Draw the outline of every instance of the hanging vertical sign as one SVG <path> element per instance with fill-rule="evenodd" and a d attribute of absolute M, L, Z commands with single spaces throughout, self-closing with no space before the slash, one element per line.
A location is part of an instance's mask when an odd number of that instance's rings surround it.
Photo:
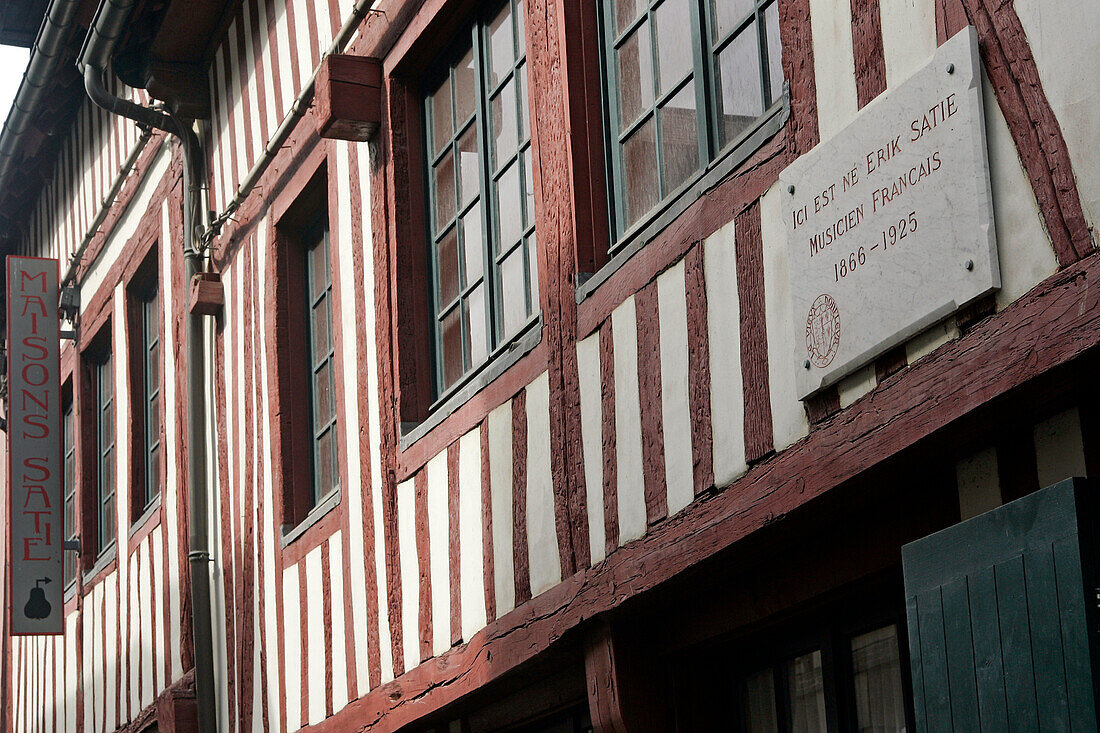
<path fill-rule="evenodd" d="M 58 298 L 59 265 L 55 259 L 7 257 L 7 319 L 9 472 L 8 476 L 9 558 L 9 618 L 12 635 L 63 633 L 63 543 L 61 423 Z"/>

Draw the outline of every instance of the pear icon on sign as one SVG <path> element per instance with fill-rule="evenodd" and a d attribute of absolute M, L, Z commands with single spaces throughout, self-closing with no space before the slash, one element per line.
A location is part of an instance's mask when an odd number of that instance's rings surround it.
<path fill-rule="evenodd" d="M 24 607 L 24 613 L 27 618 L 34 619 L 43 619 L 49 617 L 53 608 L 46 598 L 44 590 L 39 584 L 44 585 L 51 582 L 51 578 L 44 578 L 36 581 L 35 587 L 30 589 L 30 597 Z"/>

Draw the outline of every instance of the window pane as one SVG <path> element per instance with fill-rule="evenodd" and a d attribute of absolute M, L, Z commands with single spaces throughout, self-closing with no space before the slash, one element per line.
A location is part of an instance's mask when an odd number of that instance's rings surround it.
<path fill-rule="evenodd" d="M 527 314 L 527 297 L 524 276 L 524 248 L 520 245 L 501 262 L 501 278 L 503 301 L 503 315 L 504 321 L 503 336 L 508 336 L 515 332 L 526 320 Z"/>
<path fill-rule="evenodd" d="M 487 336 L 486 331 L 484 286 L 478 285 L 471 293 L 468 300 L 470 339 L 471 365 L 477 365 L 487 357 Z"/>
<path fill-rule="evenodd" d="M 797 658 L 787 664 L 787 679 L 789 691 L 789 707 L 790 730 L 794 733 L 818 733 L 825 730 L 825 704 L 823 686 L 821 655 L 820 651 L 816 651 Z"/>
<path fill-rule="evenodd" d="M 328 297 L 324 296 L 321 300 L 311 311 L 311 321 L 310 328 L 312 332 L 313 362 L 310 366 L 314 366 L 322 360 L 326 358 L 331 350 L 331 337 L 330 332 L 331 326 L 330 303 Z"/>
<path fill-rule="evenodd" d="M 499 250 L 504 250 L 519 239 L 523 231 L 522 214 L 523 200 L 520 187 L 518 164 L 514 161 L 500 178 L 497 184 L 497 191 L 499 226 L 499 239 L 498 246 Z"/>
<path fill-rule="evenodd" d="M 520 123 L 521 127 L 520 131 L 521 139 L 524 142 L 530 138 L 529 108 L 528 81 L 527 66 L 525 62 L 520 68 L 519 72 L 520 86 Z"/>
<path fill-rule="evenodd" d="M 650 35 L 648 22 L 645 22 L 628 38 L 618 50 L 620 122 L 622 129 L 627 127 L 653 105 L 653 74 Z"/>
<path fill-rule="evenodd" d="M 753 0 L 710 0 L 714 21 L 714 37 L 716 41 L 723 38 L 736 27 L 739 22 L 745 19 L 748 14 L 753 11 Z"/>
<path fill-rule="evenodd" d="M 476 85 L 476 69 L 474 61 L 473 49 L 471 47 L 455 67 L 455 106 L 457 114 L 457 122 L 456 129 L 460 128 L 474 113 L 477 98 Z"/>
<path fill-rule="evenodd" d="M 332 414 L 331 393 L 332 377 L 331 373 L 332 361 L 326 361 L 323 365 L 314 375 L 313 395 L 314 411 L 314 431 L 328 424 Z"/>
<path fill-rule="evenodd" d="M 150 407 L 149 411 L 150 415 L 148 430 L 149 428 L 149 434 L 150 444 L 159 442 L 160 438 L 161 424 L 161 400 L 159 392 L 150 402 Z"/>
<path fill-rule="evenodd" d="M 150 393 L 157 391 L 160 386 L 160 375 L 159 342 L 153 342 L 148 348 L 148 352 L 146 367 L 147 392 Z"/>
<path fill-rule="evenodd" d="M 308 249 L 308 270 L 310 274 L 310 299 L 312 303 L 327 290 L 327 275 L 326 248 L 322 241 Z"/>
<path fill-rule="evenodd" d="M 772 669 L 767 669 L 748 676 L 745 681 L 745 723 L 747 733 L 778 733 L 774 679 L 774 675 Z"/>
<path fill-rule="evenodd" d="M 433 134 L 433 157 L 438 154 L 452 137 L 450 83 L 449 78 L 445 78 L 442 84 L 430 97 L 430 111 Z"/>
<path fill-rule="evenodd" d="M 435 231 L 440 231 L 456 214 L 455 194 L 455 176 L 453 156 L 449 151 L 435 168 L 435 204 L 436 212 Z"/>
<path fill-rule="evenodd" d="M 115 534 L 115 503 L 113 494 L 104 501 L 103 508 L 101 542 L 100 550 L 102 551 L 114 538 Z"/>
<path fill-rule="evenodd" d="M 532 148 L 528 147 L 524 152 L 525 188 L 525 216 L 524 220 L 527 227 L 531 226 L 534 222 L 534 206 L 535 192 L 533 180 L 533 159 Z"/>
<path fill-rule="evenodd" d="M 516 56 L 519 57 L 525 55 L 525 17 L 524 0 L 517 0 L 516 5 L 516 13 L 517 39 L 518 43 Z"/>
<path fill-rule="evenodd" d="M 540 309 L 538 279 L 538 261 L 536 236 L 533 231 L 527 241 L 527 246 L 529 265 L 529 285 L 531 301 L 531 312 L 536 312 Z"/>
<path fill-rule="evenodd" d="M 458 246 L 456 229 L 452 228 L 438 245 L 438 286 L 439 308 L 444 307 L 453 301 L 459 292 Z"/>
<path fill-rule="evenodd" d="M 443 383 L 444 389 L 454 383 L 464 373 L 462 347 L 462 336 L 460 308 L 456 308 L 442 319 L 441 328 Z"/>
<path fill-rule="evenodd" d="M 480 152 L 476 125 L 472 124 L 460 137 L 458 143 L 459 165 L 459 186 L 461 202 L 461 208 L 464 208 L 480 194 L 479 159 Z"/>
<path fill-rule="evenodd" d="M 160 479 L 160 451 L 158 446 L 151 451 L 149 455 L 149 460 L 148 471 L 146 479 L 148 490 L 146 499 L 147 503 L 152 501 L 159 493 Z"/>
<path fill-rule="evenodd" d="M 733 140 L 756 121 L 762 113 L 763 107 L 761 96 L 758 45 L 755 32 L 751 32 L 756 26 L 750 26 L 750 32 L 743 33 L 734 39 L 718 56 L 716 87 L 720 90 L 718 99 L 719 123 L 723 146 Z"/>
<path fill-rule="evenodd" d="M 462 220 L 465 273 L 464 286 L 474 282 L 483 275 L 484 246 L 481 213 L 481 207 L 480 203 L 472 207 Z"/>
<path fill-rule="evenodd" d="M 515 51 L 510 3 L 505 3 L 504 7 L 491 22 L 489 30 L 490 60 L 490 72 L 491 86 L 495 87 L 503 77 L 507 74 L 514 63 L 515 57 Z"/>
<path fill-rule="evenodd" d="M 899 653 L 895 626 L 889 626 L 854 638 L 851 642 L 853 671 L 856 700 L 858 731 L 865 732 L 884 733 L 905 731 L 906 725 Z"/>
<path fill-rule="evenodd" d="M 491 102 L 493 139 L 493 152 L 494 168 L 498 169 L 507 159 L 515 153 L 518 141 L 517 126 L 515 84 L 514 80 L 508 82 Z"/>
<path fill-rule="evenodd" d="M 769 103 L 779 98 L 782 94 L 784 77 L 781 58 L 782 52 L 782 47 L 779 24 L 778 1 L 768 7 L 764 14 L 767 43 L 767 54 L 769 66 L 770 92 Z"/>
<path fill-rule="evenodd" d="M 623 184 L 626 191 L 626 214 L 628 226 L 652 208 L 659 200 L 654 120 L 650 119 L 631 136 L 623 145 Z"/>
<path fill-rule="evenodd" d="M 694 83 L 689 83 L 668 102 L 659 112 L 661 121 L 662 172 L 665 194 L 675 189 L 699 168 L 699 144 L 697 132 L 696 103 Z"/>
<path fill-rule="evenodd" d="M 693 69 L 693 51 L 691 31 L 692 24 L 689 7 L 687 0 L 666 0 L 656 9 L 657 44 L 660 88 L 659 93 L 663 94 L 669 91 Z"/>
<path fill-rule="evenodd" d="M 320 437 L 317 443 L 315 472 L 316 480 L 316 495 L 314 499 L 314 504 L 331 490 L 335 484 L 334 479 L 335 449 L 333 430 L 329 430 Z"/>
<path fill-rule="evenodd" d="M 646 0 L 615 0 L 616 34 L 620 33 L 626 27 L 646 8 Z"/>

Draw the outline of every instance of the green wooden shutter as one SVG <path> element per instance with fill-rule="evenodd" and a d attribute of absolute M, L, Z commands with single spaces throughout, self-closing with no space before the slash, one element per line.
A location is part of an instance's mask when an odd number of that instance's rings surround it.
<path fill-rule="evenodd" d="M 1083 479 L 1070 479 L 908 545 L 902 549 L 914 701 L 918 731 L 1097 731 L 1093 665 L 1095 640 L 1097 586 L 1094 573 L 1095 484 Z"/>

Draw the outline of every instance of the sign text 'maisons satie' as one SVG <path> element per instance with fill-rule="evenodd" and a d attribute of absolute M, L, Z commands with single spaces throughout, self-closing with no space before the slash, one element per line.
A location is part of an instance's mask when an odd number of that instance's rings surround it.
<path fill-rule="evenodd" d="M 11 634 L 59 634 L 63 632 L 63 532 L 60 375 L 59 371 L 58 260 L 8 256 L 7 261 L 8 384 L 9 394 L 8 436 L 9 442 L 9 609 Z"/>

